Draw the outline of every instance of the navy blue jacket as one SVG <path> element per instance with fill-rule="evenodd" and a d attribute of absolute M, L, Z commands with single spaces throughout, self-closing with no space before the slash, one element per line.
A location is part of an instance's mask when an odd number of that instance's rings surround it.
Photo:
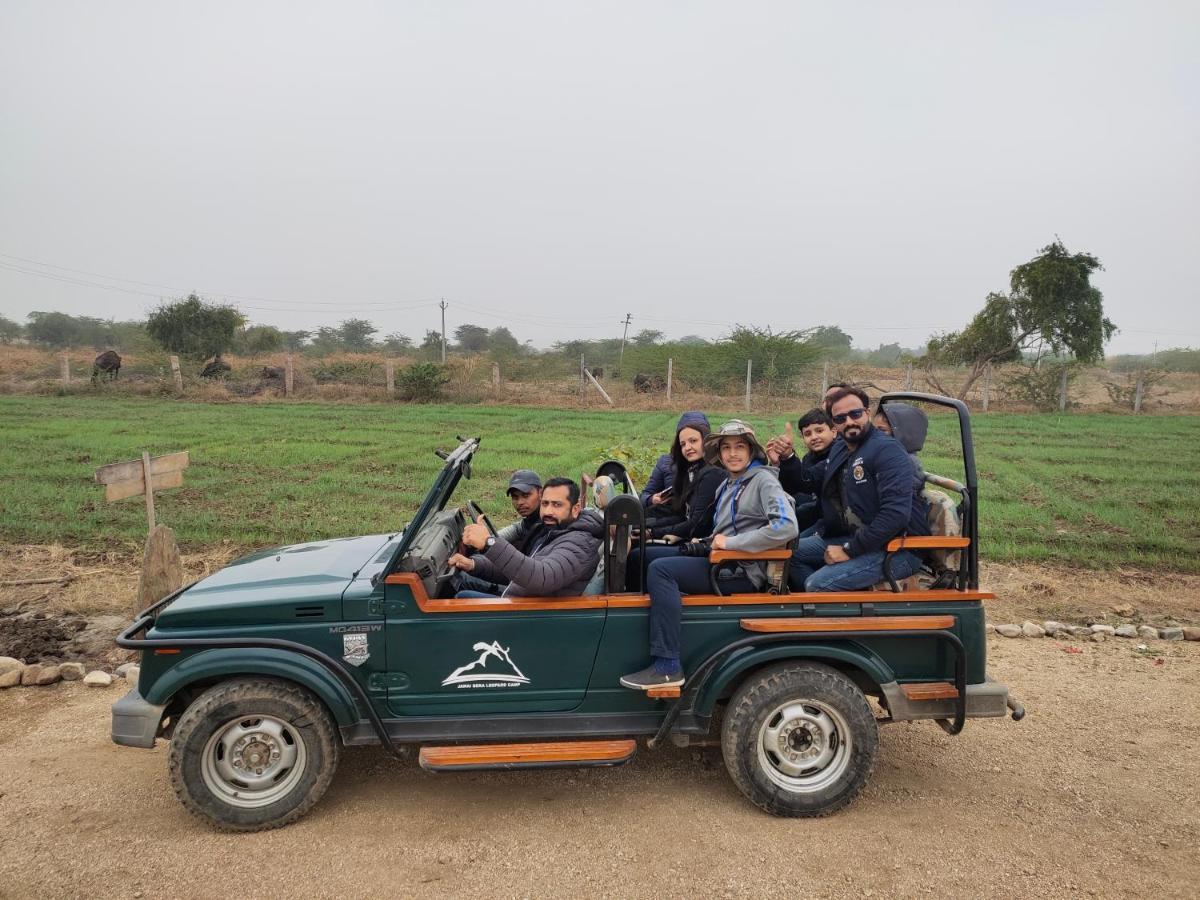
<path fill-rule="evenodd" d="M 864 440 L 852 451 L 843 439 L 835 441 L 829 452 L 820 486 L 823 536 L 830 539 L 844 538 L 851 557 L 882 550 L 891 539 L 901 535 L 929 535 L 928 505 L 914 484 L 912 463 L 903 446 L 891 437 L 872 427 L 867 429 Z M 816 487 L 811 475 L 804 479 L 805 486 Z"/>
<path fill-rule="evenodd" d="M 650 508 L 652 495 L 672 486 L 674 474 L 674 465 L 670 454 L 663 454 L 658 459 L 644 488 L 640 493 L 640 498 L 644 507 Z"/>

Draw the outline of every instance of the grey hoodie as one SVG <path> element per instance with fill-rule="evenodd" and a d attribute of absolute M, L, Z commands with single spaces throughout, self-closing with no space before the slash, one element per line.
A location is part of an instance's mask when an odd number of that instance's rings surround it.
<path fill-rule="evenodd" d="M 778 481 L 775 469 L 756 461 L 739 477 L 726 479 L 718 490 L 714 512 L 714 534 L 726 534 L 726 549 L 753 552 L 781 548 L 798 535 L 798 529 L 793 498 L 784 492 Z M 761 590 L 766 581 L 766 564 L 762 562 L 739 563 L 747 577 Z"/>
<path fill-rule="evenodd" d="M 599 562 L 598 550 L 603 534 L 603 518 L 596 510 L 585 509 L 576 520 L 566 526 L 548 529 L 543 539 L 535 538 L 528 555 L 519 551 L 502 536 L 497 536 L 495 543 L 483 553 L 472 555 L 475 567 L 471 574 L 485 581 L 499 582 L 508 581 L 509 585 L 504 592 L 505 596 L 573 596 L 582 594 Z"/>
<path fill-rule="evenodd" d="M 924 468 L 917 454 L 922 450 L 928 432 L 928 419 L 926 413 L 917 407 L 902 403 L 887 403 L 881 406 L 881 412 L 892 427 L 892 437 L 900 443 L 908 454 L 915 470 L 916 490 L 921 490 L 924 484 Z"/>

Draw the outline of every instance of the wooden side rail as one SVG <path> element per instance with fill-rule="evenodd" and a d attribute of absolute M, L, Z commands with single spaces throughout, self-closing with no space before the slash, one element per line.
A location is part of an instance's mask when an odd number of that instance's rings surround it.
<path fill-rule="evenodd" d="M 636 740 L 597 740 L 536 743 L 441 746 L 425 746 L 420 749 L 419 762 L 422 768 L 437 770 L 484 767 L 567 764 L 572 763 L 618 763 L 629 759 L 636 751 Z"/>
<path fill-rule="evenodd" d="M 887 553 L 893 553 L 903 549 L 960 549 L 968 547 L 970 543 L 970 538 L 953 536 L 907 536 L 894 539 L 887 544 L 886 549 Z"/>
<path fill-rule="evenodd" d="M 934 682 L 932 683 L 913 683 L 899 685 L 902 691 L 907 699 L 911 701 L 922 701 L 948 699 L 957 699 L 960 694 L 953 684 L 945 682 Z"/>
<path fill-rule="evenodd" d="M 786 548 L 756 552 L 751 552 L 731 550 L 714 550 L 710 552 L 708 559 L 711 564 L 716 564 L 733 561 L 780 561 L 790 559 L 793 550 Z"/>
<path fill-rule="evenodd" d="M 871 631 L 933 631 L 949 629 L 955 625 L 956 617 L 951 615 L 932 615 L 928 616 L 863 616 L 855 617 L 751 618 L 741 619 L 741 629 L 753 632 L 772 633 L 792 632 L 797 633 L 827 632 L 844 631 L 848 632 Z"/>

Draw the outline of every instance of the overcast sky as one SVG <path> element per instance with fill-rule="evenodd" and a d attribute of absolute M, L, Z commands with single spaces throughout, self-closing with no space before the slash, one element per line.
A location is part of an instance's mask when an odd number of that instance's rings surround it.
<path fill-rule="evenodd" d="M 310 329 L 354 316 L 418 339 L 439 323 L 438 298 L 447 299 L 447 324 L 503 325 L 540 346 L 565 338 L 619 336 L 626 311 L 640 328 L 717 337 L 736 322 L 786 328 L 839 324 L 861 345 L 920 345 L 932 330 L 962 327 L 992 290 L 1006 290 L 1009 271 L 1055 238 L 1101 257 L 1106 312 L 1121 328 L 1110 353 L 1200 343 L 1200 307 L 1195 274 L 1200 235 L 1200 3 L 1056 3 L 452 2 L 327 3 L 5 2 L 0 7 L 0 314 L 22 321 L 32 309 L 138 319 L 162 299 L 195 290 L 237 304 L 255 322 Z"/>

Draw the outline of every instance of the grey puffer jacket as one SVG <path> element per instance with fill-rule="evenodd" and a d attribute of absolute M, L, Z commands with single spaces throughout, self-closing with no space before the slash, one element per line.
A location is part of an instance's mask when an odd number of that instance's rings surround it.
<path fill-rule="evenodd" d="M 509 581 L 504 596 L 540 596 L 545 597 L 582 595 L 599 562 L 598 550 L 603 534 L 603 519 L 597 511 L 588 509 L 569 525 L 549 529 L 542 540 L 536 541 L 529 555 L 524 554 L 499 535 L 492 547 L 471 557 L 476 565 L 471 574 L 486 581 L 498 582 Z"/>

